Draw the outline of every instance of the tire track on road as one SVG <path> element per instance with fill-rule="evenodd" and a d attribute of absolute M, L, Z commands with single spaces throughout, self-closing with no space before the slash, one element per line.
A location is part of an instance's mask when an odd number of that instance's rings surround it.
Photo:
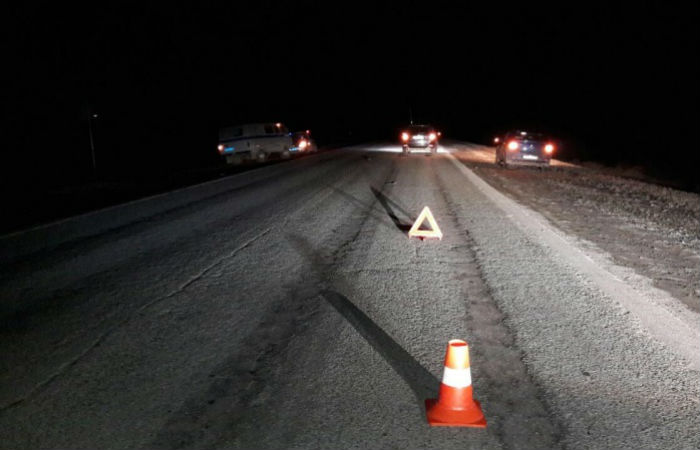
<path fill-rule="evenodd" d="M 490 428 L 494 429 L 505 448 L 533 448 L 537 447 L 556 448 L 561 446 L 562 426 L 545 401 L 544 392 L 532 376 L 524 362 L 525 355 L 515 342 L 514 335 L 507 323 L 506 315 L 497 305 L 487 284 L 475 252 L 476 244 L 468 229 L 461 220 L 459 209 L 452 198 L 453 194 L 444 179 L 444 167 L 450 164 L 443 158 L 431 164 L 431 174 L 451 223 L 452 228 L 460 231 L 462 244 L 451 249 L 456 260 L 454 266 L 461 268 L 463 264 L 475 267 L 472 272 L 456 269 L 455 275 L 464 281 L 464 300 L 467 304 L 466 325 L 473 340 L 473 365 L 479 367 L 479 372 L 486 376 L 479 379 L 479 396 L 486 412 Z"/>
<path fill-rule="evenodd" d="M 278 364 L 284 357 L 290 344 L 316 327 L 320 318 L 318 314 L 321 292 L 329 288 L 329 275 L 346 256 L 346 252 L 358 238 L 366 222 L 372 219 L 376 220 L 376 199 L 367 204 L 357 198 L 351 203 L 359 215 L 350 215 L 331 236 L 332 245 L 327 240 L 311 243 L 301 235 L 291 234 L 289 230 L 303 222 L 294 219 L 308 217 L 310 212 L 322 210 L 319 205 L 327 204 L 328 200 L 339 196 L 344 199 L 352 196 L 341 190 L 344 184 L 357 182 L 357 173 L 363 174 L 358 179 L 367 179 L 367 173 L 360 163 L 330 186 L 325 188 L 314 201 L 306 203 L 287 217 L 271 236 L 278 236 L 280 241 L 289 243 L 304 260 L 309 269 L 300 268 L 305 274 L 302 280 L 291 280 L 285 288 L 288 292 L 286 299 L 270 306 L 268 314 L 252 332 L 244 338 L 242 348 L 212 370 L 209 376 L 211 381 L 206 388 L 187 399 L 180 410 L 173 413 L 159 431 L 156 438 L 148 444 L 148 448 L 220 448 L 223 442 L 235 442 L 238 438 L 238 431 L 256 410 L 256 405 L 264 403 L 267 391 L 281 384 Z M 396 171 L 392 162 L 377 176 L 369 176 L 386 182 Z M 312 229 L 316 221 L 322 220 L 322 216 L 315 216 L 314 220 L 303 227 Z M 313 238 L 324 237 L 312 234 Z"/>

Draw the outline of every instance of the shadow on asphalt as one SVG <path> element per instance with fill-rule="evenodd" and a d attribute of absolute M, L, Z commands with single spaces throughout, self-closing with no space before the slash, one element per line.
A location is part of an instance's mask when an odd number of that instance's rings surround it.
<path fill-rule="evenodd" d="M 345 192 L 342 190 L 332 186 L 327 186 L 331 189 L 336 193 L 340 195 L 345 198 L 358 207 L 362 210 L 368 210 L 368 215 L 375 219 L 380 223 L 385 226 L 391 228 L 391 225 L 387 222 L 385 217 L 376 210 L 370 202 L 370 204 L 366 203 L 350 194 Z"/>
<path fill-rule="evenodd" d="M 410 215 L 404 210 L 396 203 L 387 197 L 380 191 L 374 187 L 370 186 L 371 191 L 384 208 L 391 219 L 399 230 L 405 233 L 409 231 L 412 225 L 413 220 Z M 405 224 L 397 217 L 392 207 L 392 205 L 403 214 L 411 219 L 411 223 Z"/>
<path fill-rule="evenodd" d="M 322 287 L 319 295 L 324 299 L 350 323 L 361 336 L 376 350 L 413 391 L 420 409 L 424 408 L 424 401 L 429 398 L 436 398 L 439 381 L 387 333 L 360 309 L 347 298 L 336 291 Z M 316 277 L 321 286 L 327 283 L 325 274 L 329 265 L 334 264 L 316 252 L 306 238 L 296 235 L 288 235 L 288 240 L 298 253 L 305 258 L 311 269 L 311 277 Z"/>
<path fill-rule="evenodd" d="M 413 391 L 422 409 L 425 399 L 434 398 L 439 381 L 389 335 L 361 310 L 348 299 L 342 295 L 332 290 L 323 290 L 320 295 L 343 316 L 356 330 L 392 367 L 404 380 Z"/>

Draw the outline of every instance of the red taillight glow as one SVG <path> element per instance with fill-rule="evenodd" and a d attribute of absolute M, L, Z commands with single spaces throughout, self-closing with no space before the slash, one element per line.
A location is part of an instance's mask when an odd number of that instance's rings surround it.
<path fill-rule="evenodd" d="M 545 152 L 549 154 L 553 153 L 554 149 L 554 145 L 552 144 L 546 144 L 545 147 Z"/>
<path fill-rule="evenodd" d="M 407 132 L 403 132 L 401 135 L 401 139 L 405 142 L 409 140 L 410 136 Z"/>
<path fill-rule="evenodd" d="M 302 139 L 299 143 L 299 147 L 302 151 L 303 150 L 308 146 L 308 142 L 307 141 Z"/>
<path fill-rule="evenodd" d="M 437 135 L 434 133 L 430 133 L 429 136 L 429 140 L 431 141 L 435 141 L 437 139 Z"/>
<path fill-rule="evenodd" d="M 519 147 L 519 143 L 516 141 L 510 141 L 507 146 L 508 149 L 511 150 L 517 150 Z"/>

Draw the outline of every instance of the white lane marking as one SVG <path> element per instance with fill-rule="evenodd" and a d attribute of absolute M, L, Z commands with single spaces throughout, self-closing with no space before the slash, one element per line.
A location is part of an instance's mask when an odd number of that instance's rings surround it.
<path fill-rule="evenodd" d="M 602 292 L 635 315 L 639 320 L 641 325 L 654 337 L 668 346 L 670 350 L 687 360 L 693 369 L 700 370 L 700 315 L 690 310 L 684 310 L 682 314 L 672 312 L 625 282 L 603 267 L 593 258 L 563 235 L 561 231 L 551 225 L 539 214 L 509 198 L 491 186 L 451 154 L 445 155 L 465 177 L 493 202 L 526 234 L 552 250 L 560 259 L 595 283 Z M 669 303 L 675 300 L 668 298 Z"/>
<path fill-rule="evenodd" d="M 455 388 L 463 388 L 471 386 L 471 377 L 470 368 L 462 369 L 453 369 L 448 367 L 444 367 L 444 371 L 443 376 L 442 383 L 448 386 Z"/>

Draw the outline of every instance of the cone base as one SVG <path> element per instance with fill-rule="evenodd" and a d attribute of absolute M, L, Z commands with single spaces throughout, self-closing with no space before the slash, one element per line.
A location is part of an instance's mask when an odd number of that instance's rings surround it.
<path fill-rule="evenodd" d="M 447 409 L 441 406 L 436 399 L 427 399 L 425 402 L 427 420 L 430 426 L 470 427 L 482 428 L 486 428 L 487 423 L 478 401 L 474 400 L 474 407 L 466 410 L 455 410 Z"/>

